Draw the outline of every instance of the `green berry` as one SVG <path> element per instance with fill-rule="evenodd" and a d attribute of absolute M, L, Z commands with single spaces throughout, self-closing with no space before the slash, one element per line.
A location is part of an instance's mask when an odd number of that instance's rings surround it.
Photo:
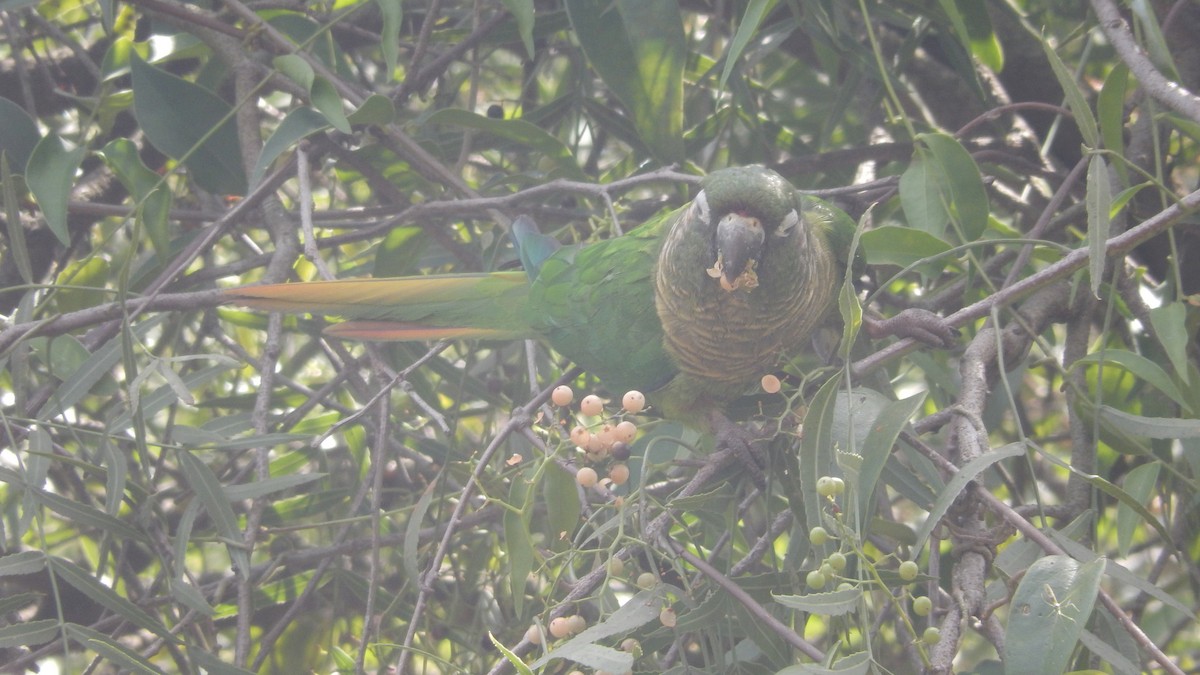
<path fill-rule="evenodd" d="M 912 605 L 914 613 L 918 616 L 923 617 L 927 616 L 930 614 L 932 607 L 932 600 L 928 597 L 923 596 L 914 598 Z"/>
<path fill-rule="evenodd" d="M 919 570 L 917 563 L 913 561 L 905 561 L 899 565 L 898 573 L 901 579 L 906 582 L 911 582 L 917 577 Z"/>

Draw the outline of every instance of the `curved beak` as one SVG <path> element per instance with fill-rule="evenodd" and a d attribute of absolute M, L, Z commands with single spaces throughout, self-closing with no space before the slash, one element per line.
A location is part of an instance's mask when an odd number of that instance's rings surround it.
<path fill-rule="evenodd" d="M 722 286 L 728 289 L 746 285 L 746 280 L 740 279 L 745 273 L 749 279 L 754 277 L 754 270 L 762 253 L 765 237 L 765 233 L 761 222 L 756 218 L 734 212 L 724 216 L 717 225 L 716 243 L 720 272 L 723 279 Z"/>

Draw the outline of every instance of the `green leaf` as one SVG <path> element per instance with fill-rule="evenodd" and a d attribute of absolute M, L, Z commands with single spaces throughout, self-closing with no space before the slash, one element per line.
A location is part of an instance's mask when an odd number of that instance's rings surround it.
<path fill-rule="evenodd" d="M 371 94 L 358 109 L 349 114 L 347 119 L 353 125 L 384 125 L 392 123 L 395 119 L 395 108 L 390 98 L 378 94 Z"/>
<path fill-rule="evenodd" d="M 914 547 L 917 550 L 923 549 L 929 536 L 953 503 L 974 479 L 993 464 L 1009 458 L 1025 454 L 1025 446 L 1017 441 L 984 453 L 967 462 L 946 484 L 925 521 L 917 532 L 917 542 Z"/>
<path fill-rule="evenodd" d="M 494 635 L 491 631 L 488 631 L 488 636 L 493 645 L 497 648 L 513 668 L 519 675 L 534 675 L 533 671 L 527 666 L 521 658 L 502 644 Z"/>
<path fill-rule="evenodd" d="M 311 93 L 311 99 L 314 106 L 336 130 L 348 134 L 352 131 L 350 123 L 345 113 L 342 98 L 333 85 L 326 79 L 319 77 L 314 80 Z"/>
<path fill-rule="evenodd" d="M 1092 155 L 1089 161 L 1087 176 L 1086 205 L 1088 225 L 1089 271 L 1092 294 L 1098 298 L 1107 260 L 1106 253 L 1106 245 L 1111 227 L 1110 212 L 1112 200 L 1108 169 L 1103 156 L 1097 153 Z"/>
<path fill-rule="evenodd" d="M 858 513 L 864 517 L 873 511 L 872 506 L 876 484 L 890 456 L 897 437 L 923 404 L 926 396 L 925 392 L 920 392 L 899 401 L 890 402 L 875 418 L 870 424 L 870 428 L 862 448 L 863 463 L 859 473 L 857 489 Z"/>
<path fill-rule="evenodd" d="M 1109 73 L 1099 93 L 1097 101 L 1097 113 L 1100 132 L 1104 148 L 1118 155 L 1124 155 L 1124 131 L 1125 103 L 1129 74 L 1128 67 L 1119 62 Z M 1118 161 L 1113 163 L 1120 174 L 1124 185 L 1127 181 L 1127 171 L 1123 162 Z"/>
<path fill-rule="evenodd" d="M 535 8 L 533 0 L 503 0 L 504 5 L 516 20 L 519 34 L 529 59 L 533 59 L 535 55 L 535 50 L 533 36 L 533 30 L 535 22 Z"/>
<path fill-rule="evenodd" d="M 837 399 L 843 383 L 841 375 L 829 378 L 812 399 L 804 421 L 804 433 L 800 441 L 799 466 L 801 494 L 805 518 L 804 531 L 823 524 L 821 518 L 823 507 L 820 496 L 817 491 L 817 479 L 828 472 L 833 463 L 833 448 L 837 414 Z"/>
<path fill-rule="evenodd" d="M 579 526 L 579 520 L 582 510 L 576 480 L 568 472 L 552 467 L 544 473 L 542 490 L 547 508 L 547 519 L 550 530 L 547 534 L 547 542 L 560 541 L 560 534 L 565 533 L 569 539 Z"/>
<path fill-rule="evenodd" d="M 1174 369 L 1176 377 L 1186 384 L 1189 380 L 1189 365 L 1188 358 L 1189 334 L 1187 324 L 1187 306 L 1182 302 L 1175 301 L 1149 310 L 1151 322 L 1156 335 Z"/>
<path fill-rule="evenodd" d="M 161 261 L 166 262 L 171 251 L 170 211 L 174 197 L 165 185 L 150 192 L 139 205 L 136 215 L 139 226 L 146 232 L 155 251 Z"/>
<path fill-rule="evenodd" d="M 26 183 L 36 199 L 48 226 L 62 244 L 70 245 L 70 236 L 67 227 L 67 208 L 76 173 L 86 153 L 86 147 L 72 147 L 56 134 L 49 134 L 36 144 L 30 156 L 26 170 Z"/>
<path fill-rule="evenodd" d="M 131 140 L 119 138 L 108 143 L 98 153 L 128 191 L 139 201 L 161 182 L 161 177 L 144 165 L 140 157 L 138 148 Z"/>
<path fill-rule="evenodd" d="M 48 561 L 48 566 L 53 574 L 104 607 L 115 613 L 123 619 L 155 634 L 171 642 L 175 640 L 167 629 L 155 618 L 79 567 L 74 563 L 63 558 L 51 557 Z"/>
<path fill-rule="evenodd" d="M 145 541 L 145 536 L 141 531 L 122 520 L 85 504 L 36 487 L 30 487 L 38 502 L 77 526 L 90 529 L 95 528 L 105 532 L 119 540 Z"/>
<path fill-rule="evenodd" d="M 273 67 L 302 87 L 306 93 L 311 93 L 315 75 L 314 71 L 305 59 L 296 54 L 288 54 L 275 57 L 272 61 Z"/>
<path fill-rule="evenodd" d="M 21 222 L 17 183 L 23 184 L 20 192 L 24 193 L 24 181 L 20 179 L 10 170 L 11 164 L 7 154 L 0 148 L 0 204 L 2 204 L 8 238 L 8 254 L 14 261 L 22 282 L 31 285 L 34 281 L 33 267 L 25 237 L 24 226 Z"/>
<path fill-rule="evenodd" d="M 1159 476 L 1161 465 L 1157 462 L 1151 462 L 1134 468 L 1126 475 L 1123 485 L 1124 490 L 1129 496 L 1132 501 L 1141 504 L 1148 503 Z M 1117 532 L 1118 546 L 1121 557 L 1127 557 L 1132 546 L 1133 538 L 1142 516 L 1126 503 L 1119 503 L 1117 514 Z"/>
<path fill-rule="evenodd" d="M 75 643 L 87 650 L 93 650 L 119 667 L 119 672 L 142 673 L 149 675 L 161 675 L 163 672 L 152 665 L 136 652 L 107 635 L 82 625 L 67 622 L 64 627 L 67 636 Z"/>
<path fill-rule="evenodd" d="M 813 593 L 805 595 L 781 595 L 771 594 L 774 600 L 785 607 L 824 616 L 838 616 L 854 611 L 863 594 L 861 589 L 857 588 L 823 593 Z"/>
<path fill-rule="evenodd" d="M 1099 148 L 1099 133 L 1096 121 L 1088 104 L 1085 96 L 1078 84 L 1075 77 L 1069 70 L 1052 47 L 1050 40 L 1041 40 L 1044 52 L 1065 95 L 1067 106 L 1071 111 L 1085 143 L 1091 149 Z"/>
<path fill-rule="evenodd" d="M 37 646 L 54 640 L 59 634 L 59 621 L 52 619 L 45 619 L 18 623 L 0 628 L 0 648 L 9 648 L 25 646 Z"/>
<path fill-rule="evenodd" d="M 534 563 L 534 545 L 529 529 L 532 505 L 527 503 L 533 495 L 529 481 L 533 479 L 537 469 L 532 467 L 514 476 L 511 484 L 508 499 L 510 507 L 504 511 L 503 520 L 504 546 L 505 558 L 507 563 L 511 597 L 514 605 L 514 610 L 518 615 L 522 613 L 525 593 L 525 587 Z"/>
<path fill-rule="evenodd" d="M 640 137 L 659 162 L 668 163 L 682 160 L 684 156 L 683 131 L 683 72 L 687 54 L 682 19 L 675 0 L 567 0 L 566 7 L 577 39 L 591 65 L 629 112 Z"/>
<path fill-rule="evenodd" d="M 42 419 L 51 419 L 68 410 L 84 397 L 97 382 L 106 375 L 121 357 L 122 344 L 120 339 L 112 339 L 96 350 L 84 364 L 59 386 L 55 393 L 40 409 L 38 415 Z M 148 332 L 166 319 L 167 314 L 159 314 L 135 325 L 134 334 L 143 338 Z"/>
<path fill-rule="evenodd" d="M 35 121 L 21 106 L 5 97 L 0 96 L 0 151 L 7 156 L 11 169 L 18 174 L 25 175 L 27 164 L 39 140 L 40 135 Z"/>
<path fill-rule="evenodd" d="M 1017 674 L 1034 673 L 1061 673 L 1067 670 L 1080 635 L 1091 613 L 1098 594 L 1105 563 L 1103 557 L 1084 564 L 1067 556 L 1056 555 L 1042 558 L 1032 565 L 1021 580 L 1012 598 L 1006 634 L 1004 659 L 1005 673 Z"/>
<path fill-rule="evenodd" d="M 1179 439 L 1200 438 L 1200 420 L 1141 416 L 1116 409 L 1102 404 L 1097 410 L 1098 415 L 1132 436 L 1155 439 Z"/>
<path fill-rule="evenodd" d="M 46 556 L 42 551 L 30 550 L 7 555 L 0 558 L 0 577 L 6 576 L 31 574 L 42 570 L 46 565 L 47 560 Z"/>
<path fill-rule="evenodd" d="M 1096 364 L 1102 366 L 1117 365 L 1153 386 L 1190 412 L 1190 405 L 1185 399 L 1180 389 L 1159 364 L 1139 354 L 1125 350 L 1110 349 L 1105 351 L 1086 355 L 1071 364 L 1072 369 L 1089 364 Z"/>
<path fill-rule="evenodd" d="M 204 506 L 216 528 L 218 535 L 224 539 L 233 565 L 243 577 L 250 572 L 249 556 L 241 544 L 243 536 L 238 524 L 238 520 L 219 480 L 209 467 L 187 450 L 179 450 L 176 454 L 180 461 L 180 468 L 189 486 Z"/>
<path fill-rule="evenodd" d="M 1000 73 L 1004 68 L 1004 59 L 1003 48 L 992 27 L 985 0 L 956 0 L 955 5 L 961 16 L 962 24 L 966 32 L 967 44 L 971 54 L 995 73 Z"/>
<path fill-rule="evenodd" d="M 276 128 L 264 145 L 261 153 L 252 171 L 249 185 L 257 186 L 263 175 L 277 157 L 300 140 L 331 126 L 327 119 L 317 111 L 307 107 L 301 107 L 291 111 Z"/>
<path fill-rule="evenodd" d="M 385 64 L 387 81 L 392 82 L 395 77 L 399 51 L 399 44 L 403 13 L 402 0 L 376 0 L 382 17 L 382 23 L 380 33 L 380 48 Z"/>
<path fill-rule="evenodd" d="M 436 493 L 437 480 L 433 480 L 423 491 L 408 519 L 402 544 L 402 560 L 406 571 L 411 579 L 421 579 L 421 571 L 418 559 L 419 537 L 421 526 Z"/>
<path fill-rule="evenodd" d="M 986 192 L 979 169 L 968 151 L 953 137 L 943 133 L 927 133 L 917 135 L 917 140 L 930 149 L 943 182 L 935 186 L 941 200 L 952 220 L 960 226 L 964 243 L 975 241 L 982 235 L 988 224 L 989 206 Z"/>
<path fill-rule="evenodd" d="M 927 276 L 936 276 L 945 268 L 944 255 L 952 249 L 948 243 L 924 229 L 894 226 L 883 226 L 864 232 L 861 237 L 861 244 L 867 263 L 872 266 L 885 265 L 892 265 L 904 268 L 914 265 L 916 270 Z"/>
<path fill-rule="evenodd" d="M 594 669 L 602 669 L 614 672 L 624 672 L 632 668 L 633 662 L 631 654 L 604 647 L 595 643 L 610 637 L 631 632 L 658 618 L 660 610 L 665 599 L 661 585 L 653 589 L 640 591 L 605 619 L 555 647 L 552 651 L 533 662 L 530 667 L 537 670 L 556 658 L 574 661 Z"/>
<path fill-rule="evenodd" d="M 135 114 L 149 141 L 163 153 L 186 164 L 199 185 L 209 191 L 224 195 L 245 195 L 247 184 L 241 161 L 241 151 L 229 104 L 206 89 L 151 66 L 135 55 L 130 55 Z"/>
<path fill-rule="evenodd" d="M 724 66 L 719 84 L 719 89 L 724 89 L 735 66 L 746 46 L 758 30 L 764 17 L 776 5 L 776 0 L 750 0 L 738 24 L 737 30 L 724 55 Z"/>
<path fill-rule="evenodd" d="M 899 194 L 903 211 L 910 227 L 926 233 L 936 239 L 942 235 L 950 218 L 948 205 L 943 197 L 943 186 L 946 181 L 943 172 L 924 147 L 916 146 L 910 164 L 901 175 L 899 182 Z"/>

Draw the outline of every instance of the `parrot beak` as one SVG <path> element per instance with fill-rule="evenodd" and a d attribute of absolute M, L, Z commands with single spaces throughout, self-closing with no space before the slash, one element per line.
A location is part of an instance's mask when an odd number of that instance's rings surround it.
<path fill-rule="evenodd" d="M 755 269 L 763 249 L 765 237 L 763 226 L 757 218 L 734 212 L 725 215 L 717 225 L 716 243 L 717 259 L 713 267 L 708 270 L 709 275 L 720 280 L 721 286 L 729 292 L 743 287 L 749 290 L 759 285 Z"/>

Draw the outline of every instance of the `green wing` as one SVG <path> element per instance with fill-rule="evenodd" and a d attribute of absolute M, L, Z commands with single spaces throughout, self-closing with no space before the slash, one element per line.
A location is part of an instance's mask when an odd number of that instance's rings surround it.
<path fill-rule="evenodd" d="M 666 384 L 678 372 L 663 347 L 663 330 L 655 308 L 653 279 L 663 234 L 684 210 L 680 209 L 659 216 L 623 236 L 586 246 L 562 248 L 543 262 L 530 290 L 530 304 L 535 315 L 532 320 L 536 329 L 554 349 L 601 379 L 611 392 L 618 395 L 628 390 L 653 391 Z"/>

